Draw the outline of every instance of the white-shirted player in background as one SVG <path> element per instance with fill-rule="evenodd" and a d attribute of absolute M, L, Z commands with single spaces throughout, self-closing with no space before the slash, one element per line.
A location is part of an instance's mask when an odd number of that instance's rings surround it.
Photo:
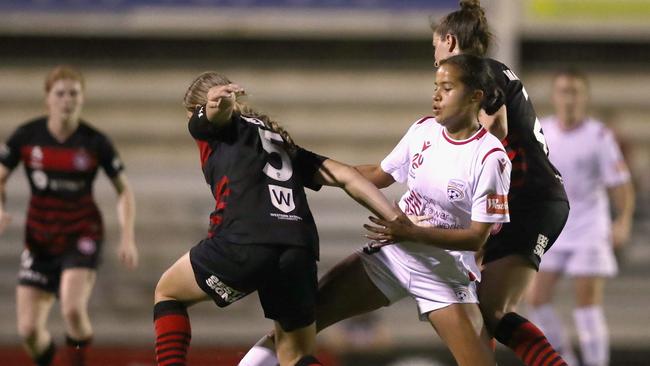
<path fill-rule="evenodd" d="M 460 366 L 495 365 L 494 355 L 485 342 L 481 342 L 482 316 L 477 305 L 476 282 L 480 274 L 473 255 L 486 241 L 494 223 L 508 222 L 509 218 L 507 198 L 510 180 L 511 164 L 500 141 L 478 123 L 479 108 L 490 111 L 503 95 L 497 86 L 485 60 L 475 56 L 463 55 L 452 57 L 442 62 L 436 73 L 436 83 L 433 99 L 433 117 L 425 117 L 414 123 L 391 153 L 380 164 L 357 167 L 362 174 L 378 186 L 385 187 L 397 181 L 407 183 L 408 189 L 398 205 L 405 212 L 392 222 L 371 218 L 377 226 L 365 225 L 376 245 L 360 250 L 338 264 L 320 280 L 316 312 L 316 324 L 319 331 L 341 320 L 387 306 L 408 296 L 415 299 L 421 320 L 428 320 L 451 351 Z M 240 366 L 259 366 L 276 365 L 269 338 L 265 337 L 241 361 Z M 426 225 L 415 226 L 406 215 L 426 220 Z"/>
<path fill-rule="evenodd" d="M 609 347 L 608 332 L 603 310 L 603 290 L 606 278 L 613 276 L 618 272 L 613 250 L 621 247 L 629 238 L 634 208 L 634 192 L 627 167 L 613 134 L 603 123 L 588 116 L 587 111 L 589 95 L 587 76 L 576 70 L 567 70 L 558 73 L 553 81 L 551 98 L 556 114 L 541 121 L 550 151 L 550 159 L 562 174 L 571 209 L 567 223 L 553 247 L 546 254 L 530 291 L 531 319 L 542 328 L 552 345 L 559 350 L 570 365 L 577 364 L 562 323 L 552 305 L 555 288 L 562 275 L 571 276 L 575 283 L 576 307 L 573 313 L 580 344 L 583 366 L 606 366 L 609 362 Z M 610 200 L 613 204 L 615 215 L 613 223 L 610 217 Z"/>

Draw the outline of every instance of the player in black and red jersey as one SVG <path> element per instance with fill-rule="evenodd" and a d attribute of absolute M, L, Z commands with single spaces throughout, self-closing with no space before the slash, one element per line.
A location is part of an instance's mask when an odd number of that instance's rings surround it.
<path fill-rule="evenodd" d="M 317 288 L 316 263 L 319 251 L 317 230 L 306 199 L 304 188 L 319 190 L 322 185 L 338 186 L 360 203 L 387 219 L 397 218 L 397 212 L 372 183 L 366 180 L 353 168 L 295 146 L 287 133 L 274 122 L 236 100 L 236 94 L 244 91 L 223 76 L 213 72 L 206 72 L 195 79 L 186 92 L 184 104 L 188 112 L 190 133 L 199 147 L 202 169 L 217 205 L 210 217 L 209 234 L 163 274 L 156 288 L 154 312 L 157 364 L 162 366 L 185 365 L 191 333 L 186 308 L 195 303 L 212 299 L 219 307 L 227 306 L 256 290 L 266 317 L 275 320 L 277 352 L 280 365 L 321 365 L 313 356 L 315 334 L 314 311 Z"/>
<path fill-rule="evenodd" d="M 55 352 L 54 343 L 46 325 L 50 310 L 57 296 L 60 300 L 67 336 L 68 356 L 72 365 L 84 365 L 84 355 L 94 333 L 86 309 L 93 288 L 103 240 L 102 218 L 92 196 L 92 186 L 100 166 L 111 180 L 118 194 L 117 210 L 122 231 L 118 253 L 121 260 L 128 268 L 135 268 L 138 259 L 133 228 L 135 207 L 133 195 L 123 171 L 123 166 L 110 140 L 80 118 L 84 97 L 84 81 L 82 75 L 72 67 L 58 66 L 48 74 L 45 84 L 47 114 L 20 126 L 0 149 L 0 233 L 4 230 L 10 219 L 4 208 L 6 182 L 12 170 L 22 161 L 31 189 L 31 197 L 27 214 L 25 234 L 25 249 L 22 255 L 17 288 L 17 304 L 18 330 L 27 351 L 37 365 L 50 365 Z"/>
<path fill-rule="evenodd" d="M 492 116 L 482 115 L 481 121 L 496 137 L 500 138 L 512 163 L 511 183 L 509 197 L 511 222 L 495 229 L 493 234 L 484 246 L 482 261 L 483 267 L 479 295 L 480 306 L 488 330 L 497 340 L 511 348 L 527 365 L 540 366 L 544 365 L 555 366 L 566 364 L 555 350 L 551 347 L 543 333 L 533 324 L 515 312 L 515 308 L 538 269 L 541 258 L 558 237 L 568 217 L 569 205 L 560 174 L 548 160 L 548 150 L 541 127 L 529 97 L 522 83 L 512 70 L 498 61 L 489 59 L 491 69 L 505 95 L 504 102 L 498 112 Z M 491 37 L 484 11 L 479 0 L 461 0 L 460 9 L 447 15 L 437 24 L 432 26 L 436 63 L 453 55 L 464 54 L 485 55 L 490 44 Z"/>

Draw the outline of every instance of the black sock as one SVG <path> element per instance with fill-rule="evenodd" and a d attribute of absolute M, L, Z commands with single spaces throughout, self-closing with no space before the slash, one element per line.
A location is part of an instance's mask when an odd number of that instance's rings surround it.
<path fill-rule="evenodd" d="M 317 359 L 314 356 L 310 355 L 306 355 L 308 356 L 304 356 L 294 365 L 297 366 L 322 366 L 323 364 Z"/>
<path fill-rule="evenodd" d="M 68 360 L 72 366 L 85 366 L 86 354 L 87 350 L 92 341 L 92 337 L 87 338 L 89 339 L 81 340 L 75 339 L 66 334 L 66 340 Z"/>
<path fill-rule="evenodd" d="M 38 366 L 49 366 L 51 365 L 54 358 L 54 356 L 56 352 L 56 346 L 53 341 L 50 341 L 50 343 L 46 349 L 39 355 L 34 359 L 35 364 Z"/>

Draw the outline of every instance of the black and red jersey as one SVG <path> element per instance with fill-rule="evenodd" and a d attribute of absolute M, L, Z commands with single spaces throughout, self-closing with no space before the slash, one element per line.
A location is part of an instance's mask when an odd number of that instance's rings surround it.
<path fill-rule="evenodd" d="M 216 201 L 216 206 L 210 217 L 209 237 L 221 239 L 234 244 L 257 244 L 305 246 L 314 250 L 314 254 L 318 256 L 318 233 L 305 196 L 304 186 L 318 191 L 321 185 L 314 181 L 314 176 L 326 158 L 300 148 L 292 152 L 287 150 L 281 136 L 271 130 L 259 119 L 235 114 L 231 122 L 219 129 L 207 120 L 203 107 L 197 107 L 189 122 L 189 131 L 199 147 L 203 173 Z"/>
<path fill-rule="evenodd" d="M 553 201 L 557 200 L 568 201 L 563 185 L 561 175 L 548 159 L 548 149 L 541 126 L 529 97 L 521 81 L 507 66 L 500 62 L 492 59 L 487 60 L 498 84 L 505 94 L 505 103 L 507 111 L 508 129 L 507 136 L 502 142 L 512 163 L 512 168 L 509 198 L 509 204 L 512 211 L 528 205 L 532 202 Z"/>
<path fill-rule="evenodd" d="M 60 253 L 81 237 L 100 242 L 103 235 L 102 221 L 101 216 L 92 196 L 92 185 L 100 165 L 110 178 L 116 177 L 124 168 L 112 144 L 108 138 L 82 120 L 75 131 L 63 142 L 56 140 L 47 129 L 47 118 L 41 117 L 20 126 L 0 149 L 0 162 L 12 171 L 22 160 L 31 189 L 31 197 L 27 215 L 26 236 L 26 246 L 35 253 L 54 254 Z"/>

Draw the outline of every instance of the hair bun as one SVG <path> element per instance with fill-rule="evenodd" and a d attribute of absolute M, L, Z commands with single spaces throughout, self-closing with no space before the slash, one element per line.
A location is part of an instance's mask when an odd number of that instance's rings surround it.
<path fill-rule="evenodd" d="M 463 10 L 474 11 L 478 11 L 483 12 L 483 8 L 481 7 L 480 0 L 460 0 L 459 4 L 462 11 Z"/>

